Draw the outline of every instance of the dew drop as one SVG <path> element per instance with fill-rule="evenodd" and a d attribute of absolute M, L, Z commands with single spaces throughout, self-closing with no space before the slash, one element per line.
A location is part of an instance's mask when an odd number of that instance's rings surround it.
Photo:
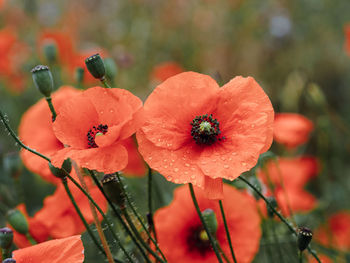
<path fill-rule="evenodd" d="M 237 155 L 237 152 L 233 152 L 232 155 L 235 156 Z"/>
<path fill-rule="evenodd" d="M 240 163 L 243 165 L 241 166 L 246 166 L 248 164 L 244 162 Z"/>
<path fill-rule="evenodd" d="M 227 159 L 223 156 L 222 155 L 221 160 L 225 161 Z"/>
<path fill-rule="evenodd" d="M 179 180 L 177 179 L 174 180 L 175 183 L 179 183 Z"/>
<path fill-rule="evenodd" d="M 190 173 L 187 171 L 185 171 L 184 174 L 187 175 Z"/>
<path fill-rule="evenodd" d="M 148 157 L 149 160 L 153 160 L 152 159 L 151 155 L 150 157 Z"/>
<path fill-rule="evenodd" d="M 175 162 L 174 158 L 173 160 L 172 158 L 171 162 Z"/>
<path fill-rule="evenodd" d="M 207 163 L 204 161 L 202 161 L 201 164 L 204 165 Z"/>
<path fill-rule="evenodd" d="M 179 170 L 179 168 L 174 168 L 174 172 L 178 172 Z"/>
<path fill-rule="evenodd" d="M 229 165 L 225 164 L 223 167 L 226 169 L 230 168 L 229 167 Z"/>
<path fill-rule="evenodd" d="M 167 162 L 167 159 L 164 159 L 163 162 Z"/>
<path fill-rule="evenodd" d="M 195 179 L 195 175 L 191 175 L 190 179 L 191 177 L 191 179 Z"/>
<path fill-rule="evenodd" d="M 167 169 L 169 167 L 165 165 L 164 168 Z"/>
<path fill-rule="evenodd" d="M 110 113 L 114 113 L 114 109 L 110 109 L 109 111 Z"/>
<path fill-rule="evenodd" d="M 104 111 L 102 110 L 101 109 L 100 114 L 104 114 Z"/>
<path fill-rule="evenodd" d="M 230 161 L 232 161 L 232 158 L 227 159 Z"/>
<path fill-rule="evenodd" d="M 172 176 L 167 176 L 168 181 L 169 180 L 172 180 Z"/>
<path fill-rule="evenodd" d="M 186 168 L 187 167 L 190 167 L 190 164 L 189 163 L 185 163 Z"/>
<path fill-rule="evenodd" d="M 255 124 L 253 124 L 252 123 L 251 128 L 255 128 Z"/>
<path fill-rule="evenodd" d="M 195 168 L 193 167 L 190 168 L 192 169 L 190 170 L 195 171 Z"/>

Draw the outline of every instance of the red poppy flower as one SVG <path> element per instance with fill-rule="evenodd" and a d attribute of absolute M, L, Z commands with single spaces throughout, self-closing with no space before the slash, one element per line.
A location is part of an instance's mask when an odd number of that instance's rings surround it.
<path fill-rule="evenodd" d="M 317 230 L 315 232 L 315 239 L 323 245 L 328 247 L 332 247 L 338 250 L 349 251 L 350 249 L 350 211 L 340 211 L 329 218 L 326 225 L 322 226 Z"/>
<path fill-rule="evenodd" d="M 182 263 L 217 262 L 216 256 L 209 243 L 208 240 L 201 238 L 203 227 L 197 214 L 187 186 L 181 186 L 174 190 L 174 199 L 170 205 L 156 211 L 154 218 L 159 244 L 169 263 L 178 262 L 180 258 Z M 260 222 L 260 218 L 255 204 L 247 194 L 240 192 L 231 186 L 224 184 L 223 188 L 224 196 L 224 200 L 223 204 L 235 254 L 238 262 L 247 263 L 252 261 L 259 248 L 259 244 L 261 236 Z M 200 188 L 195 189 L 197 199 L 201 210 L 211 209 L 215 212 L 218 224 L 216 238 L 226 255 L 230 255 L 229 245 L 227 241 L 226 234 L 219 207 L 218 202 L 206 198 L 204 193 Z"/>
<path fill-rule="evenodd" d="M 160 82 L 162 82 L 171 77 L 180 73 L 184 72 L 184 70 L 180 65 L 175 62 L 166 62 L 159 64 L 153 68 L 153 70 L 151 74 L 152 78 Z"/>
<path fill-rule="evenodd" d="M 58 186 L 54 194 L 45 198 L 43 206 L 33 217 L 28 217 L 24 204 L 22 204 L 17 207 L 27 218 L 29 226 L 29 231 L 32 237 L 39 243 L 46 241 L 50 238 L 63 238 L 82 233 L 85 229 L 85 228 L 74 208 L 62 184 Z M 93 223 L 94 221 L 88 200 L 82 192 L 72 183 L 68 182 L 71 191 L 75 199 L 85 218 L 88 223 Z M 91 178 L 85 178 L 87 186 L 93 199 L 100 206 L 103 211 L 107 212 L 107 201 L 101 193 L 96 185 L 93 184 Z M 31 245 L 26 236 L 14 231 L 14 242 L 19 248 L 27 247 Z M 98 212 L 99 220 L 102 220 L 102 216 Z"/>
<path fill-rule="evenodd" d="M 350 24 L 348 25 L 346 25 L 345 28 L 345 49 L 348 55 L 350 56 Z"/>
<path fill-rule="evenodd" d="M 313 129 L 313 124 L 310 120 L 303 116 L 299 114 L 293 113 L 280 113 L 275 115 L 274 130 L 274 138 L 277 142 L 282 144 L 289 148 L 293 148 L 303 144 L 307 142 L 309 138 L 310 133 Z"/>
<path fill-rule="evenodd" d="M 144 104 L 146 120 L 141 129 L 137 134 L 140 152 L 150 167 L 160 172 L 170 181 L 177 183 L 191 183 L 206 190 L 208 197 L 213 198 L 222 198 L 222 178 L 232 180 L 238 177 L 241 173 L 250 169 L 256 164 L 259 154 L 264 152 L 271 146 L 274 111 L 267 96 L 253 78 L 236 77 L 221 88 L 210 76 L 192 72 L 185 72 L 170 78 L 156 88 Z"/>
<path fill-rule="evenodd" d="M 45 198 L 42 209 L 37 212 L 34 217 L 37 220 L 43 223 L 49 231 L 51 238 L 61 238 L 78 234 L 84 231 L 85 228 L 74 208 L 63 186 L 64 185 L 59 185 L 54 194 Z M 74 184 L 69 181 L 68 184 L 73 195 L 87 222 L 91 224 L 94 220 L 91 212 L 89 203 L 87 198 Z M 92 197 L 101 208 L 103 211 L 107 211 L 107 201 L 101 193 L 96 185 L 95 186 L 90 178 L 85 178 L 86 183 Z M 100 221 L 103 217 L 98 213 Z"/>
<path fill-rule="evenodd" d="M 259 170 L 257 174 L 260 179 L 268 186 L 273 185 L 273 193 L 279 205 L 285 215 L 290 215 L 289 207 L 292 211 L 299 212 L 306 212 L 316 207 L 317 202 L 316 198 L 304 190 L 303 188 L 308 181 L 315 176 L 316 176 L 319 170 L 319 166 L 316 158 L 310 157 L 299 157 L 297 158 L 279 158 L 277 164 L 273 160 L 268 162 L 266 165 L 266 170 Z"/>
<path fill-rule="evenodd" d="M 321 254 L 322 255 L 318 255 L 318 256 L 322 263 L 333 263 L 333 262 L 330 258 L 326 256 Z M 318 262 L 314 257 L 310 256 L 308 258 L 308 262 L 311 263 L 318 263 Z M 338 261 L 341 262 L 343 261 Z"/>
<path fill-rule="evenodd" d="M 131 136 L 142 123 L 142 101 L 128 91 L 121 89 L 107 89 L 99 87 L 93 87 L 72 98 L 62 105 L 53 126 L 56 137 L 67 147 L 59 151 L 53 156 L 52 160 L 53 166 L 60 167 L 66 158 L 71 158 L 77 162 L 79 166 L 106 173 L 111 173 L 122 170 L 127 166 L 128 160 L 127 149 L 123 146 L 122 141 Z"/>
<path fill-rule="evenodd" d="M 63 144 L 56 138 L 52 128 L 52 115 L 45 99 L 43 98 L 38 102 L 27 110 L 23 115 L 19 127 L 19 136 L 24 143 L 30 147 L 49 157 L 50 157 L 56 152 L 64 148 Z M 28 151 L 22 149 L 21 154 L 22 161 L 28 169 L 33 172 L 40 175 L 44 179 L 55 184 L 61 181 L 58 178 L 54 177 L 49 169 L 47 161 Z M 52 99 L 55 109 L 59 114 L 59 109 L 63 102 L 80 93 L 81 92 L 69 86 L 64 86 L 52 94 Z"/>
<path fill-rule="evenodd" d="M 84 259 L 84 249 L 82 241 L 80 236 L 73 236 L 62 239 L 58 239 L 49 241 L 33 246 L 26 248 L 13 251 L 13 257 L 16 261 L 16 263 L 27 263 L 31 262 L 50 263 L 83 263 Z"/>

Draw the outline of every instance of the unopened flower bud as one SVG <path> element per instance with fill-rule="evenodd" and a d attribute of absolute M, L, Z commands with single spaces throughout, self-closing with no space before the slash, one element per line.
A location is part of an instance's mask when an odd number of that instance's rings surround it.
<path fill-rule="evenodd" d="M 55 63 L 57 60 L 58 55 L 56 43 L 54 41 L 48 40 L 43 45 L 43 51 L 46 59 L 49 64 Z"/>
<path fill-rule="evenodd" d="M 80 67 L 77 67 L 75 73 L 75 79 L 77 83 L 81 84 L 83 82 L 84 76 L 84 72 L 85 74 L 84 68 Z"/>
<path fill-rule="evenodd" d="M 297 244 L 300 251 L 301 251 L 305 250 L 308 246 L 312 239 L 313 234 L 311 230 L 305 227 L 302 227 L 298 228 L 298 233 Z"/>
<path fill-rule="evenodd" d="M 268 203 L 269 201 L 270 206 L 268 206 L 267 207 L 267 213 L 270 218 L 272 218 L 274 215 L 274 213 L 272 209 L 271 210 L 271 206 L 270 208 L 271 205 L 275 210 L 278 206 L 276 199 L 272 196 L 268 197 L 267 196 Z"/>
<path fill-rule="evenodd" d="M 202 212 L 202 217 L 203 215 L 204 220 L 207 225 L 210 232 L 210 233 L 215 234 L 217 230 L 218 226 L 217 218 L 216 217 L 215 212 L 211 209 L 207 209 Z"/>
<path fill-rule="evenodd" d="M 117 204 L 121 209 L 125 209 L 125 202 L 126 196 L 125 198 L 124 192 L 121 185 L 120 184 L 116 174 L 105 174 L 101 181 L 103 188 L 106 194 L 110 199 L 113 203 Z"/>
<path fill-rule="evenodd" d="M 13 240 L 13 231 L 9 228 L 5 227 L 0 229 L 0 247 L 3 249 L 9 249 L 11 247 Z"/>
<path fill-rule="evenodd" d="M 6 215 L 8 223 L 18 232 L 21 234 L 27 234 L 29 230 L 29 227 L 28 222 L 25 216 L 17 209 L 13 209 L 13 210 L 8 211 L 7 215 Z"/>
<path fill-rule="evenodd" d="M 46 97 L 50 97 L 51 93 L 53 89 L 53 78 L 51 72 L 47 66 L 42 65 L 38 65 L 31 70 L 34 83 L 38 90 Z"/>
<path fill-rule="evenodd" d="M 116 64 L 112 58 L 106 58 L 105 57 L 104 62 L 106 73 L 106 77 L 111 81 L 113 81 L 117 74 L 117 68 Z"/>
<path fill-rule="evenodd" d="M 54 166 L 50 163 L 49 164 L 49 168 L 53 175 L 58 178 L 62 179 L 66 177 L 68 172 L 68 175 L 71 171 L 72 167 L 70 159 L 66 159 L 63 163 L 61 168 L 58 168 Z"/>
<path fill-rule="evenodd" d="M 91 74 L 91 75 L 97 79 L 103 80 L 105 77 L 106 72 L 104 63 L 102 59 L 99 54 L 95 54 L 85 59 L 85 63 L 87 67 L 87 68 Z"/>
<path fill-rule="evenodd" d="M 16 263 L 16 260 L 12 258 L 8 258 L 4 260 L 3 259 L 2 263 Z"/>

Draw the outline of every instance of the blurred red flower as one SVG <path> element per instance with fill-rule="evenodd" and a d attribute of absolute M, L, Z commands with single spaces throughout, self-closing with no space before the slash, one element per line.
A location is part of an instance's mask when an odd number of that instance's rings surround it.
<path fill-rule="evenodd" d="M 50 263 L 83 263 L 84 259 L 84 249 L 82 241 L 80 236 L 72 236 L 62 239 L 58 239 L 49 241 L 36 245 L 26 248 L 13 251 L 13 257 L 16 261 L 16 263 L 27 263 L 31 262 Z"/>
<path fill-rule="evenodd" d="M 319 165 L 317 159 L 313 157 L 300 157 L 296 158 L 278 158 L 277 164 L 273 159 L 266 164 L 266 170 L 262 169 L 258 170 L 257 175 L 269 188 L 269 193 L 274 195 L 280 208 L 285 216 L 290 216 L 290 209 L 295 212 L 306 212 L 315 208 L 317 201 L 315 197 L 303 189 L 306 183 L 312 178 L 316 176 L 319 171 Z"/>
<path fill-rule="evenodd" d="M 137 134 L 140 152 L 150 167 L 160 172 L 170 181 L 177 183 L 191 183 L 205 190 L 209 198 L 222 198 L 222 178 L 232 180 L 238 177 L 241 173 L 250 169 L 256 164 L 259 154 L 264 152 L 271 146 L 274 111 L 266 94 L 253 78 L 236 77 L 221 88 L 210 76 L 192 72 L 184 72 L 168 79 L 156 88 L 144 104 L 146 121 Z"/>
<path fill-rule="evenodd" d="M 32 217 L 29 217 L 26 212 L 25 206 L 22 204 L 16 208 L 26 215 L 29 225 L 29 231 L 32 237 L 39 243 L 43 242 L 51 238 L 62 238 L 82 233 L 85 229 L 85 228 L 74 208 L 63 186 L 64 185 L 58 185 L 56 190 L 53 195 L 47 196 L 44 201 L 43 207 Z M 88 200 L 85 196 L 74 184 L 69 181 L 68 184 L 73 195 L 87 222 L 91 224 L 94 220 L 90 208 Z M 107 210 L 107 201 L 101 193 L 96 185 L 95 186 L 90 178 L 85 178 L 86 183 L 92 197 L 105 213 Z M 14 231 L 14 243 L 20 248 L 29 246 L 31 245 L 26 236 Z M 100 221 L 103 217 L 98 213 Z"/>
<path fill-rule="evenodd" d="M 284 145 L 289 148 L 294 148 L 307 142 L 308 141 L 310 132 L 313 130 L 313 124 L 310 120 L 303 116 L 299 114 L 293 113 L 279 113 L 275 115 L 274 130 L 274 137 L 275 141 Z"/>
<path fill-rule="evenodd" d="M 64 148 L 63 144 L 56 138 L 52 128 L 52 116 L 46 101 L 43 98 L 25 112 L 22 117 L 19 127 L 19 136 L 23 143 L 32 148 L 49 157 L 50 157 L 59 150 Z M 32 172 L 40 175 L 44 179 L 55 184 L 61 181 L 51 174 L 47 161 L 36 155 L 26 150 L 22 149 L 21 152 L 21 157 L 26 167 Z M 52 99 L 55 109 L 58 113 L 61 106 L 65 101 L 80 93 L 80 91 L 68 86 L 64 86 L 52 94 Z"/>
<path fill-rule="evenodd" d="M 346 25 L 344 30 L 345 32 L 345 49 L 346 53 L 350 56 L 350 24 Z"/>
<path fill-rule="evenodd" d="M 315 239 L 323 245 L 327 247 L 331 247 L 338 250 L 349 251 L 350 249 L 350 211 L 340 211 L 330 217 L 327 221 L 327 223 L 315 231 Z"/>
<path fill-rule="evenodd" d="M 60 111 L 53 125 L 54 132 L 58 139 L 67 147 L 57 152 L 52 158 L 53 166 L 60 167 L 65 159 L 72 158 L 81 167 L 106 173 L 111 173 L 119 171 L 125 168 L 128 163 L 128 153 L 122 142 L 126 139 L 130 137 L 143 122 L 143 110 L 141 100 L 128 91 L 121 89 L 107 89 L 99 87 L 93 87 L 72 98 L 60 107 Z"/>
<path fill-rule="evenodd" d="M 17 37 L 15 29 L 9 28 L 5 28 L 0 31 L 0 51 L 2 55 L 0 62 L 0 77 L 10 84 L 5 86 L 14 92 L 19 92 L 23 90 L 25 86 L 23 82 L 23 74 L 21 68 L 28 56 L 29 52 L 27 45 L 21 42 Z"/>
<path fill-rule="evenodd" d="M 123 172 L 128 176 L 135 176 L 140 177 L 145 175 L 146 173 L 146 166 L 144 161 L 137 149 L 136 143 L 133 138 L 134 137 L 129 137 L 122 142 L 123 146 L 127 149 L 128 155 L 128 162 L 127 166 L 123 169 Z"/>
<path fill-rule="evenodd" d="M 180 258 L 182 263 L 218 262 L 209 241 L 201 238 L 202 231 L 205 231 L 196 212 L 187 186 L 181 186 L 174 190 L 174 199 L 169 206 L 160 209 L 156 211 L 154 218 L 159 244 L 169 263 L 178 262 Z M 223 204 L 230 234 L 236 257 L 238 262 L 245 263 L 251 262 L 258 251 L 261 235 L 260 222 L 260 218 L 255 204 L 247 194 L 240 192 L 231 186 L 223 184 L 224 200 Z M 201 210 L 211 209 L 215 212 L 218 224 L 216 238 L 226 255 L 230 255 L 229 245 L 227 241 L 226 234 L 219 207 L 218 202 L 206 198 L 204 193 L 200 188 L 195 189 L 197 199 Z"/>
<path fill-rule="evenodd" d="M 169 61 L 171 62 L 164 62 L 155 66 L 152 71 L 151 76 L 151 78 L 156 80 L 157 81 L 162 82 L 171 77 L 180 73 L 184 72 L 184 70 L 178 63 Z"/>

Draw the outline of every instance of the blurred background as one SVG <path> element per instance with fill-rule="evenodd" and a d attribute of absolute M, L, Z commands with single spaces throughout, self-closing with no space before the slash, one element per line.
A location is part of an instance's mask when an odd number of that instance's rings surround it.
<path fill-rule="evenodd" d="M 307 188 L 319 199 L 318 209 L 300 217 L 300 222 L 306 221 L 316 228 L 330 214 L 350 208 L 350 165 L 349 161 L 350 141 L 350 40 L 346 40 L 346 26 L 350 21 L 350 1 L 346 0 L 230 0 L 226 1 L 208 0 L 130 0 L 126 1 L 84 0 L 69 1 L 65 0 L 0 0 L 0 109 L 7 113 L 11 126 L 17 128 L 23 113 L 42 97 L 33 85 L 30 70 L 37 64 L 49 65 L 54 76 L 56 89 L 63 84 L 86 87 L 100 84 L 86 74 L 83 81 L 79 81 L 79 67 L 84 67 L 84 59 L 97 52 L 116 63 L 111 66 L 113 84 L 117 87 L 129 90 L 144 100 L 158 84 L 169 76 L 184 71 L 195 71 L 210 75 L 222 86 L 236 75 L 253 76 L 269 96 L 276 112 L 296 112 L 308 117 L 315 125 L 308 144 L 297 149 L 294 155 L 303 154 L 316 156 L 320 161 L 322 168 L 320 174 Z M 4 129 L 0 127 L 0 200 L 10 206 L 16 206 L 18 202 L 16 188 L 22 188 L 29 215 L 41 208 L 43 197 L 54 192 L 54 187 L 29 172 L 21 165 L 17 154 L 19 149 Z M 145 179 L 127 179 L 136 200 L 145 193 L 144 185 Z M 158 176 L 155 181 L 170 191 L 156 207 L 167 204 L 171 199 L 171 190 L 175 186 Z M 264 262 L 266 247 L 274 247 L 274 243 L 267 238 L 255 262 Z M 275 154 L 286 154 L 282 148 L 274 144 L 272 150 Z M 50 41 L 54 41 L 56 49 L 50 51 Z M 14 179 L 13 168 L 22 175 Z M 0 216 L 0 224 L 4 225 L 4 218 Z M 141 212 L 145 205 L 140 202 Z M 50 58 L 50 54 L 56 54 L 54 59 Z"/>

